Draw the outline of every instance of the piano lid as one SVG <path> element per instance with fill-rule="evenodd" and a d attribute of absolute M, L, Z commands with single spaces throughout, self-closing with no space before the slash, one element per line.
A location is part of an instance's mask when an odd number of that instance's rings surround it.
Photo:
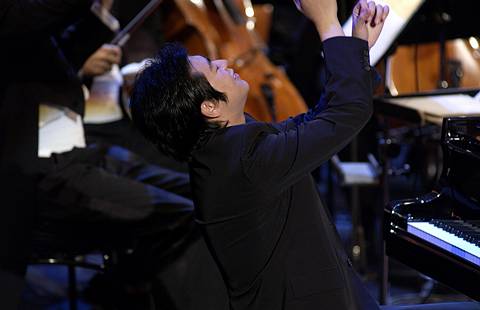
<path fill-rule="evenodd" d="M 445 118 L 443 123 L 442 140 L 444 155 L 444 165 L 442 179 L 442 183 L 452 189 L 452 193 L 456 199 L 465 203 L 473 209 L 480 210 L 480 117 L 453 117 L 451 118 Z"/>

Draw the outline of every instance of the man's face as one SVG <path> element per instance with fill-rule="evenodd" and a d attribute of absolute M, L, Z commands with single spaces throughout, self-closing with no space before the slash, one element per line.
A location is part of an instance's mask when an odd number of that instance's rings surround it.
<path fill-rule="evenodd" d="M 219 102 L 221 115 L 218 120 L 231 121 L 239 116 L 243 116 L 244 108 L 248 93 L 249 87 L 248 83 L 240 78 L 241 77 L 231 69 L 227 67 L 227 60 L 216 60 L 212 61 L 202 56 L 190 56 L 189 58 L 193 71 L 203 74 L 213 88 L 218 91 L 226 94 L 229 103 Z"/>

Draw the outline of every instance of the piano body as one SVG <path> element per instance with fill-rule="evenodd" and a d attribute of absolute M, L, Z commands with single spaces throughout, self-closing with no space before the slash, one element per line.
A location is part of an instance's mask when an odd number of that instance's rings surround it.
<path fill-rule="evenodd" d="M 480 117 L 446 117 L 443 122 L 441 143 L 444 155 L 443 168 L 442 174 L 437 186 L 433 191 L 416 198 L 390 202 L 384 209 L 384 236 L 387 255 L 476 300 L 480 300 L 480 287 L 477 283 L 480 278 Z"/>

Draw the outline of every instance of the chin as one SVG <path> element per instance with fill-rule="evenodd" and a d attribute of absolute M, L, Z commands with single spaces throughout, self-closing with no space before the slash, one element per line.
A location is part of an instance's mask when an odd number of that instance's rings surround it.
<path fill-rule="evenodd" d="M 243 88 L 248 92 L 250 87 L 248 83 L 249 82 L 244 81 L 246 80 L 241 80 L 240 83 L 241 83 Z"/>

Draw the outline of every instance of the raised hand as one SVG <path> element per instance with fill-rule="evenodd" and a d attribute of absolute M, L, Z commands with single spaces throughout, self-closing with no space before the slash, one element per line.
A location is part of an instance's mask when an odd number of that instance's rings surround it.
<path fill-rule="evenodd" d="M 113 64 L 119 64 L 120 62 L 122 53 L 120 47 L 113 45 L 105 44 L 100 48 L 93 54 L 89 57 L 82 67 L 82 71 L 83 75 L 88 76 L 95 76 L 104 74 L 110 71 Z"/>
<path fill-rule="evenodd" d="M 369 48 L 373 47 L 381 33 L 385 21 L 389 13 L 389 7 L 377 4 L 375 2 L 371 1 L 367 3 L 367 0 L 360 0 L 355 6 L 353 10 L 352 21 L 352 36 L 368 41 Z"/>
<path fill-rule="evenodd" d="M 318 22 L 327 23 L 337 20 L 337 5 L 336 0 L 293 0 L 298 10 L 300 10 L 305 16 L 309 18 L 316 23 Z"/>

